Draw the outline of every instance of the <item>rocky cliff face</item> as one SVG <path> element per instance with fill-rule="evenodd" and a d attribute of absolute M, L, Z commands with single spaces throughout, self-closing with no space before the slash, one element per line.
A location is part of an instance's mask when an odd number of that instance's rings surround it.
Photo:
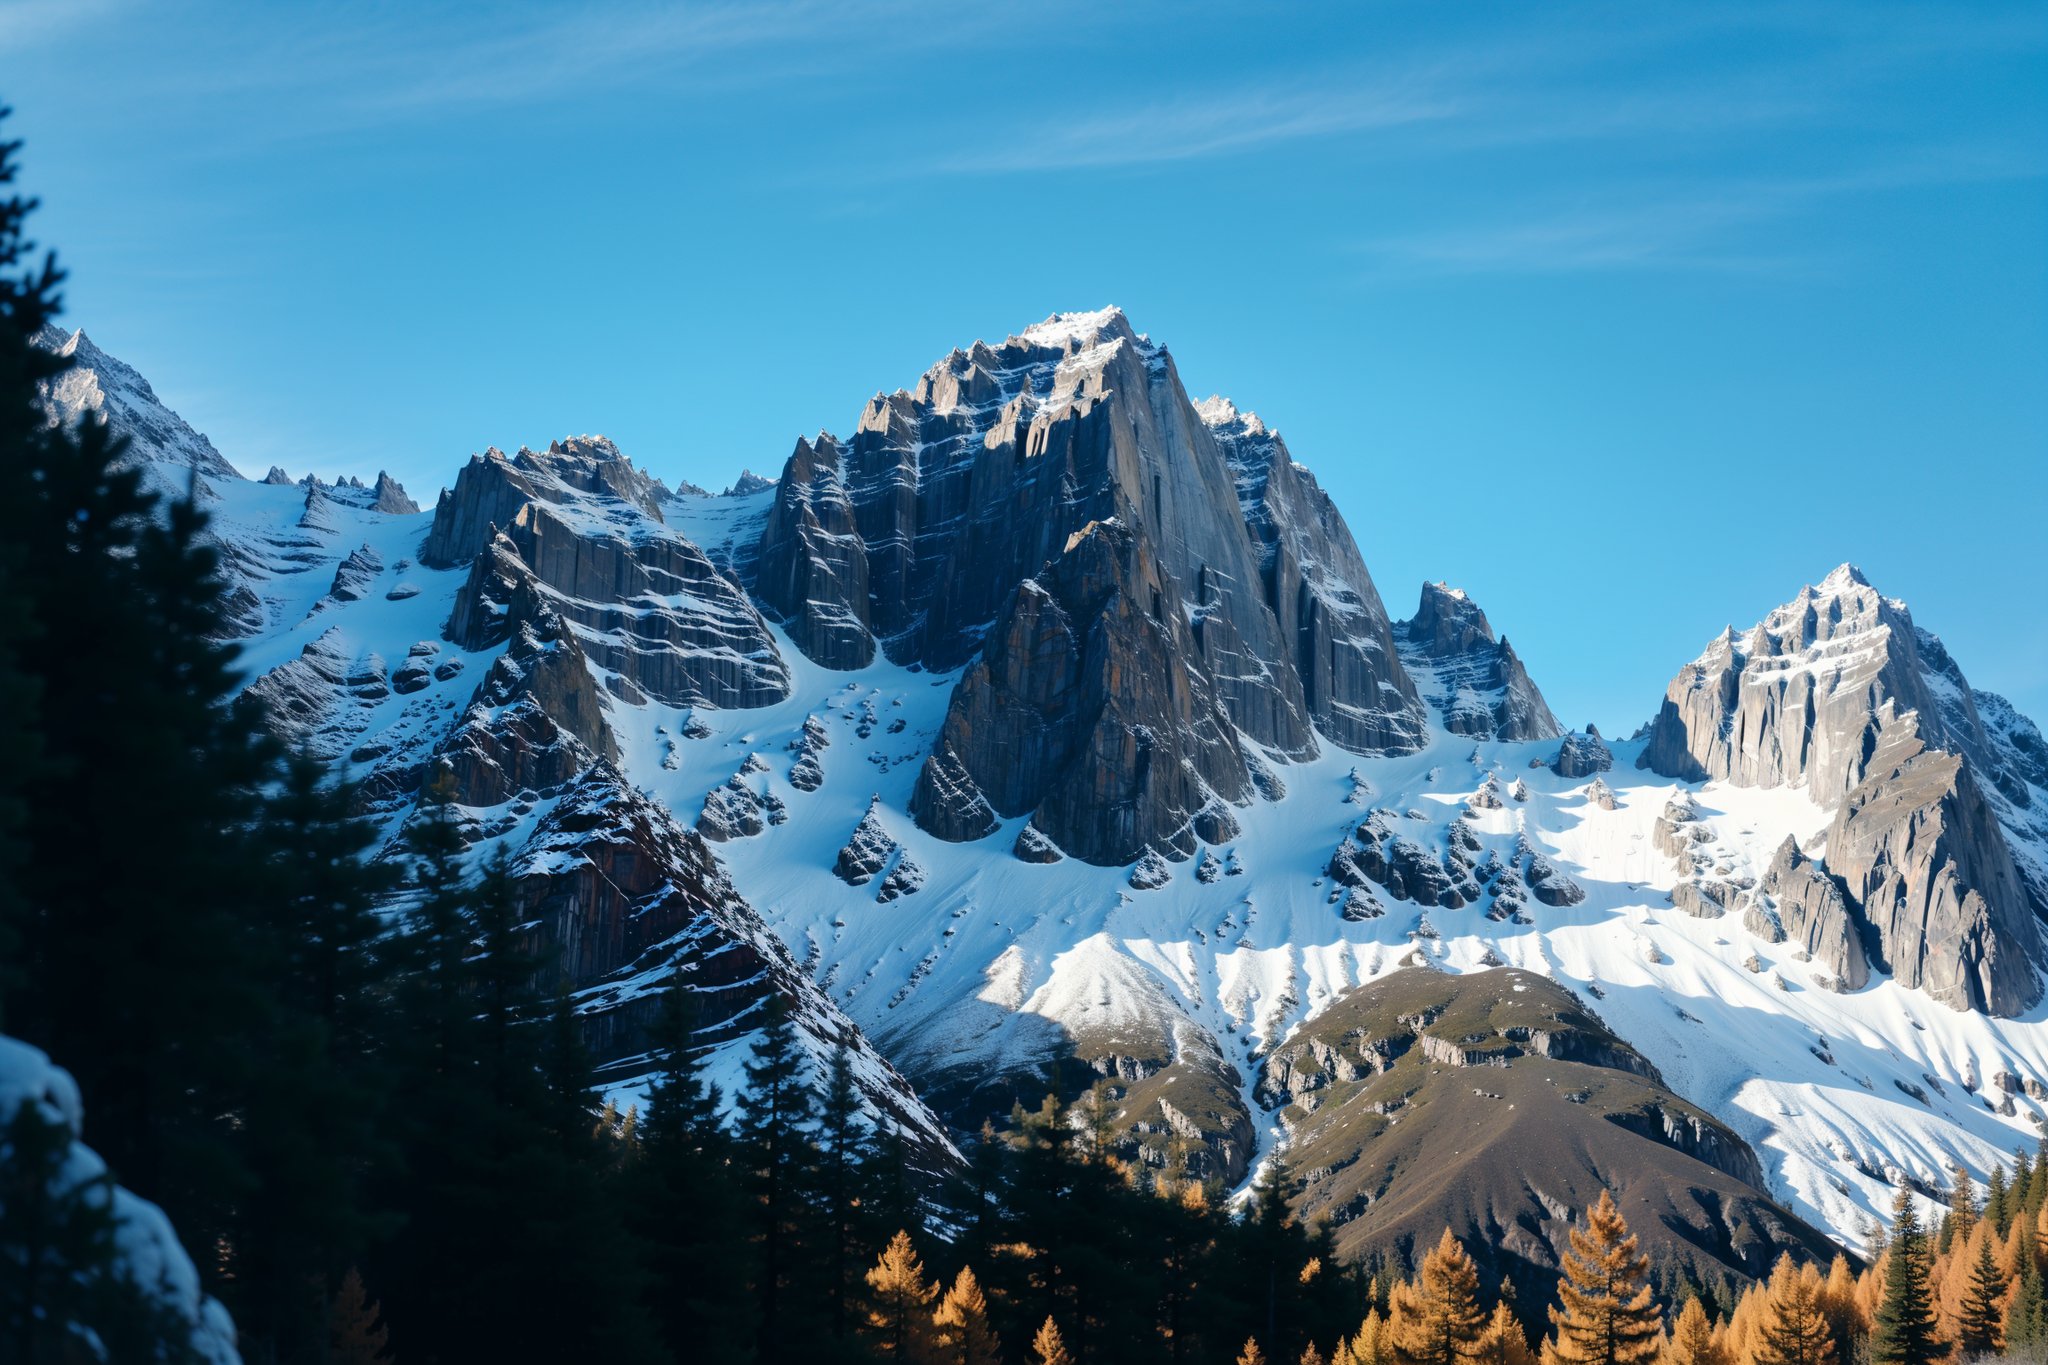
<path fill-rule="evenodd" d="M 1465 592 L 1442 583 L 1424 582 L 1415 616 L 1394 628 L 1405 663 L 1431 705 L 1441 714 L 1443 727 L 1455 734 L 1478 738 L 1508 740 L 1549 739 L 1564 732 L 1507 640 L 1497 639 L 1485 614 Z"/>
<path fill-rule="evenodd" d="M 1143 537 L 1113 522 L 1079 530 L 1042 576 L 1024 581 L 978 660 L 956 686 L 943 729 L 913 798 L 913 810 L 928 831 L 974 837 L 990 832 L 973 818 L 983 805 L 1004 817 L 1030 813 L 1033 825 L 1063 851 L 1088 862 L 1129 863 L 1150 848 L 1184 859 L 1197 848 L 1196 817 L 1213 808 L 1213 837 L 1232 826 L 1223 805 L 1248 801 L 1251 790 L 1244 757 L 1222 700 L 1201 671 L 1180 666 L 1196 649 L 1188 619 L 1163 605 L 1172 589 Z"/>
<path fill-rule="evenodd" d="M 574 629 L 615 693 L 632 701 L 648 696 L 672 706 L 758 707 L 779 700 L 789 692 L 788 672 L 764 623 L 744 593 L 692 542 L 664 525 L 652 485 L 604 437 L 557 443 L 542 455 L 526 449 L 509 459 L 495 450 L 472 460 L 441 499 L 420 556 L 428 564 L 472 563 L 472 584 L 450 621 L 451 639 L 478 648 L 499 625 L 493 621 L 509 594 L 525 589 L 546 596 Z"/>
<path fill-rule="evenodd" d="M 2038 733 L 1998 697 L 1978 698 L 1937 638 L 1915 626 L 1904 603 L 1881 596 L 1853 566 L 1843 565 L 1740 637 L 1727 630 L 1672 681 L 1638 764 L 1669 776 L 1761 787 L 1797 786 L 1834 813 L 1823 864 L 1842 892 L 1872 959 L 1899 979 L 1956 1006 L 2011 1016 L 2033 1005 L 2041 993 L 2044 854 Z M 1851 977 L 1859 970 L 1858 956 L 1845 947 L 1831 951 Z"/>
<path fill-rule="evenodd" d="M 1282 438 L 1252 413 L 1240 412 L 1229 399 L 1213 395 L 1195 408 L 1222 448 L 1234 475 L 1238 502 L 1257 549 L 1262 595 L 1278 621 L 1316 730 L 1342 747 L 1359 753 L 1401 753 L 1422 747 L 1427 714 L 1396 650 L 1396 634 L 1344 518 L 1307 469 L 1293 461 Z"/>
<path fill-rule="evenodd" d="M 1421 707 L 1395 653 L 1384 610 L 1340 516 L 1264 427 L 1212 403 L 1206 419 L 1186 397 L 1169 354 L 1113 311 L 1057 316 L 1001 344 L 952 352 L 910 390 L 876 396 L 850 440 L 801 441 L 782 473 L 751 569 L 753 589 L 811 658 L 835 668 L 863 667 L 879 649 L 894 661 L 944 671 L 974 660 L 916 798 L 920 824 L 945 838 L 980 838 L 1003 816 L 1043 809 L 1042 832 L 1087 861 L 1129 862 L 1150 846 L 1180 858 L 1195 849 L 1189 818 L 1207 805 L 1248 800 L 1249 778 L 1238 736 L 1280 757 L 1309 758 L 1323 737 L 1366 752 L 1413 750 L 1423 735 Z M 1154 681 L 1128 675 L 1141 660 L 1172 675 Z"/>

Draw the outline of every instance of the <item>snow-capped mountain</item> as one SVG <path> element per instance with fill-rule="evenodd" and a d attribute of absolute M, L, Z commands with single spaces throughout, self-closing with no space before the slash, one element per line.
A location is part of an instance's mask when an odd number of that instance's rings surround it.
<path fill-rule="evenodd" d="M 921 1135 L 930 1157 L 1053 1084 L 1112 1083 L 1128 1149 L 1241 1181 L 1289 1135 L 1312 1158 L 1304 1201 L 1344 1219 L 1350 1246 L 1403 1235 L 1433 1196 L 1396 1149 L 1479 1162 L 1547 1122 L 1539 1105 L 1451 1103 L 1441 1077 L 1477 1054 L 1605 1096 L 1583 1141 L 1546 1142 L 1553 1166 L 1485 1215 L 1525 1219 L 1521 1257 L 1554 1255 L 1563 1209 L 1628 1163 L 1697 1192 L 1670 1205 L 1716 1265 L 1739 1276 L 1823 1232 L 1854 1248 L 1900 1184 L 1931 1192 L 1952 1158 L 1981 1173 L 2048 1117 L 2048 1029 L 2038 1007 L 2048 745 L 2003 700 L 1972 691 L 1938 642 L 1846 568 L 1681 671 L 1652 727 L 1626 742 L 1564 729 L 1513 651 L 1467 594 L 1431 583 L 1409 621 L 1391 621 L 1344 519 L 1270 427 L 1222 398 L 1190 402 L 1167 350 L 1113 311 L 1058 315 L 1001 343 L 951 352 L 915 384 L 870 401 L 851 436 L 800 440 L 777 480 L 747 479 L 723 496 L 658 484 L 600 436 L 472 458 L 427 515 L 363 490 L 203 475 L 229 553 L 265 567 L 244 659 L 279 726 L 332 759 L 397 844 L 428 779 L 448 774 L 476 850 L 513 848 L 538 936 L 558 949 L 616 1091 L 635 1086 L 651 1003 L 679 962 L 708 1001 L 706 1040 L 730 1073 L 770 991 L 791 1003 L 815 1052 L 852 1041 L 870 1106 Z M 1556 983 L 1507 1008 L 1499 982 Z M 1478 1123 L 1500 1128 L 1487 1144 L 1451 1140 Z M 1428 983 L 1474 978 L 1432 1005 Z"/>

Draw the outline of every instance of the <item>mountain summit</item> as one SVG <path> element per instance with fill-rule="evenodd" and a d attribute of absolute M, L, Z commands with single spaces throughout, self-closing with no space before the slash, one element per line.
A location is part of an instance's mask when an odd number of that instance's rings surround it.
<path fill-rule="evenodd" d="M 429 784 L 452 788 L 471 857 L 511 854 L 526 932 L 560 964 L 611 1097 L 630 1105 L 650 1068 L 647 1031 L 677 973 L 698 997 L 706 1072 L 729 1091 L 767 1005 L 784 1003 L 815 1066 L 845 1045 L 868 1118 L 904 1132 L 920 1169 L 935 1175 L 1016 1104 L 1095 1091 L 1106 1137 L 1128 1159 L 1241 1182 L 1283 1144 L 1306 1162 L 1299 1208 L 1329 1214 L 1343 1247 L 1399 1251 L 1440 1215 L 1502 1242 L 1505 1272 L 1531 1284 L 1554 1272 L 1560 1218 L 1597 1185 L 1660 1191 L 1654 1251 L 1670 1274 L 1739 1283 L 1830 1238 L 1855 1249 L 1900 1189 L 1938 1189 L 1956 1159 L 1979 1172 L 2048 1123 L 2048 1025 L 2038 1017 L 2048 868 L 2048 744 L 2005 700 L 1972 689 L 1939 640 L 1847 566 L 1679 670 L 1649 731 L 1630 741 L 1565 731 L 1512 647 L 1466 592 L 1427 582 L 1408 620 L 1392 621 L 1344 517 L 1268 421 L 1222 397 L 1190 401 L 1168 349 L 1111 311 L 1055 315 L 993 346 L 977 342 L 866 405 L 850 433 L 799 440 L 776 480 L 749 479 L 720 496 L 658 481 L 597 435 L 474 456 L 428 513 L 391 488 L 243 480 L 167 437 L 135 445 L 162 477 L 198 478 L 238 594 L 244 663 L 275 727 L 351 779 L 395 866 Z M 101 398 L 115 428 L 166 431 L 158 412 Z"/>

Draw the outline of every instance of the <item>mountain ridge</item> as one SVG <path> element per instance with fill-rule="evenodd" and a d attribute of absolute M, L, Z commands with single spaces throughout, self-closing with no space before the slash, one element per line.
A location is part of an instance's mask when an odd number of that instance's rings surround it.
<path fill-rule="evenodd" d="M 263 623 L 245 637 L 252 686 L 360 788 L 392 849 L 433 774 L 451 774 L 474 857 L 502 844 L 518 856 L 539 936 L 574 949 L 577 1006 L 622 1103 L 644 1069 L 645 1012 L 677 964 L 706 992 L 713 1074 L 727 1081 L 769 991 L 792 1003 L 814 1060 L 845 1039 L 860 1052 L 870 1115 L 920 1134 L 929 1167 L 956 1160 L 951 1138 L 1086 1076 L 1113 1088 L 1124 1148 L 1146 1162 L 1188 1145 L 1197 1170 L 1241 1183 L 1286 1127 L 1258 1080 L 1275 1055 L 1359 991 L 1420 967 L 1458 979 L 1513 966 L 1585 994 L 1685 1103 L 1724 1119 L 1755 1161 L 1756 1192 L 1854 1246 L 1895 1185 L 1937 1181 L 1951 1158 L 1980 1170 L 2048 1113 L 2048 1031 L 2016 994 L 2037 975 L 2031 921 L 1986 913 L 1966 971 L 1905 969 L 1912 915 L 1969 899 L 1905 895 L 1889 932 L 1867 911 L 1899 864 L 1890 834 L 1931 806 L 1949 840 L 1998 838 L 2023 889 L 2048 746 L 2003 699 L 1970 691 L 1937 639 L 1871 608 L 1919 662 L 1851 717 L 1895 741 L 1849 763 L 1873 795 L 1707 773 L 1681 700 L 1638 741 L 1563 730 L 1511 648 L 1468 596 L 1427 584 L 1414 618 L 1391 621 L 1342 517 L 1267 424 L 1225 400 L 1189 400 L 1166 351 L 1111 312 L 1055 316 L 994 348 L 978 343 L 866 406 L 853 438 L 800 441 L 780 477 L 717 497 L 653 481 L 599 436 L 474 457 L 428 514 L 312 486 L 206 476 L 222 543 L 265 571 L 249 580 Z M 1741 687 L 1732 634 L 1708 655 Z M 1707 760 L 1721 712 L 1695 707 Z M 1807 650 L 1805 608 L 1784 624 Z M 1869 651 L 1844 628 L 1841 657 Z"/>

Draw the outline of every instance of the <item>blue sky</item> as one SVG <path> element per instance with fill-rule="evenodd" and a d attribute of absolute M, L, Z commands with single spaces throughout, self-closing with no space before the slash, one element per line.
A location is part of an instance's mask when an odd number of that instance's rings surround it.
<path fill-rule="evenodd" d="M 1742 626 L 1849 558 L 1947 640 L 1975 681 L 2048 718 L 2048 7 L 1931 4 L 1265 6 L 861 3 L 226 6 L 98 0 L 0 0 L 0 62 L 44 236 L 73 268 L 69 321 L 130 362 L 243 469 L 397 474 L 424 501 L 470 451 L 601 430 L 659 475 L 722 487 L 744 466 L 776 472 L 799 432 L 848 429 L 867 395 L 907 384 L 950 347 L 1112 301 L 1173 350 L 1189 387 L 1259 410 L 1333 491 L 1396 617 L 1428 576 L 1466 586 L 1513 641 L 1565 720 L 1621 729 L 1648 716 L 1669 677 L 1726 621 Z"/>

